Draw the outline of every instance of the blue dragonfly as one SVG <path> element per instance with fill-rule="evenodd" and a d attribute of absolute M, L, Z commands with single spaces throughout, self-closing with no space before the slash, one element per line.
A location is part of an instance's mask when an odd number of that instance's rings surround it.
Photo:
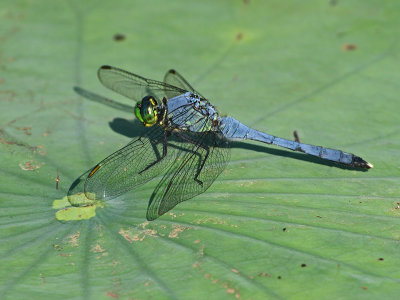
<path fill-rule="evenodd" d="M 179 203 L 194 197 L 206 191 L 225 168 L 230 158 L 229 142 L 233 140 L 253 140 L 286 148 L 342 164 L 349 167 L 370 169 L 372 165 L 356 155 L 338 150 L 302 143 L 281 138 L 250 128 L 232 117 L 220 115 L 216 107 L 197 91 L 175 70 L 167 71 L 163 82 L 148 79 L 115 67 L 104 65 L 97 72 L 102 85 L 137 102 L 133 112 L 137 118 L 147 129 L 143 135 L 135 139 L 119 150 L 104 159 L 86 173 L 83 186 L 86 197 L 92 200 L 111 200 L 157 177 L 161 178 L 150 197 L 146 218 L 150 220 L 154 220 L 173 208 Z"/>

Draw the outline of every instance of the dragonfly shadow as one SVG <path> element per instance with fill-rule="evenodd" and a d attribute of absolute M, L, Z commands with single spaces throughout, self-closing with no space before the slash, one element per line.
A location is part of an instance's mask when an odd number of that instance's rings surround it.
<path fill-rule="evenodd" d="M 249 150 L 278 156 L 287 157 L 308 162 L 336 168 L 366 172 L 368 169 L 351 167 L 309 155 L 286 150 L 276 149 L 261 145 L 256 145 L 242 141 L 234 141 L 230 143 L 230 147 Z M 140 136 L 145 133 L 148 129 L 143 126 L 137 119 L 130 120 L 122 118 L 114 118 L 109 124 L 110 128 L 117 133 L 133 139 Z M 76 93 L 84 98 L 112 108 L 118 110 L 125 112 L 133 112 L 133 105 L 131 106 L 120 103 L 105 97 L 94 93 L 79 87 L 73 87 Z"/>
<path fill-rule="evenodd" d="M 109 125 L 112 130 L 117 133 L 133 139 L 134 138 L 138 137 L 145 133 L 148 129 L 149 128 L 144 127 L 137 119 L 130 120 L 122 118 L 114 118 L 110 123 L 109 121 Z"/>
<path fill-rule="evenodd" d="M 80 87 L 75 86 L 73 89 L 78 95 L 89 100 L 90 100 L 115 109 L 126 112 L 131 110 L 133 114 L 133 104 L 132 106 L 120 103 L 100 95 L 94 93 Z"/>
<path fill-rule="evenodd" d="M 134 119 L 130 120 L 121 118 L 116 118 L 109 123 L 110 128 L 115 132 L 130 138 L 134 138 L 140 136 L 145 132 L 146 128 L 142 126 L 138 120 Z M 134 105 L 130 106 L 130 105 L 123 104 L 118 102 L 95 93 L 89 91 L 80 87 L 75 86 L 73 89 L 78 95 L 86 99 L 120 111 L 126 112 L 130 112 L 134 113 Z"/>

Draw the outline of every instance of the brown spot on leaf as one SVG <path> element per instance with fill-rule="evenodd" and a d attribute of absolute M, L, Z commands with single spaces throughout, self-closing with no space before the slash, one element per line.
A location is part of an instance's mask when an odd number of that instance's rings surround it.
<path fill-rule="evenodd" d="M 382 261 L 384 260 L 384 258 L 380 258 L 377 260 Z"/>
<path fill-rule="evenodd" d="M 43 156 L 47 154 L 47 152 L 43 150 L 40 149 L 44 149 L 44 146 L 42 145 L 38 145 L 37 147 L 36 145 L 37 151 L 38 153 Z"/>
<path fill-rule="evenodd" d="M 149 229 L 137 230 L 138 233 L 134 233 L 131 229 L 125 230 L 121 228 L 119 232 L 119 234 L 125 238 L 128 242 L 132 244 L 134 242 L 139 242 L 143 241 L 146 237 L 158 237 L 157 233 L 155 230 Z"/>
<path fill-rule="evenodd" d="M 231 271 L 237 274 L 241 273 L 236 269 L 232 268 L 231 268 Z"/>
<path fill-rule="evenodd" d="M 44 151 L 43 151 L 38 150 L 43 148 L 43 146 L 31 146 L 22 142 L 20 142 L 15 140 L 14 141 L 12 137 L 8 136 L 7 135 L 1 128 L 0 131 L 0 143 L 8 145 L 13 145 L 22 147 L 33 152 L 39 152 L 39 154 L 44 155 L 47 153 Z M 16 120 L 12 120 L 14 121 L 9 122 L 9 124 L 11 124 Z"/>
<path fill-rule="evenodd" d="M 23 131 L 26 135 L 30 136 L 28 135 L 31 135 L 31 131 L 32 127 L 26 126 L 24 127 L 17 127 L 18 130 Z"/>
<path fill-rule="evenodd" d="M 184 227 L 179 225 L 175 225 L 173 230 L 169 233 L 168 237 L 171 238 L 178 238 L 178 234 L 184 231 L 185 230 L 190 229 L 190 227 Z"/>
<path fill-rule="evenodd" d="M 351 43 L 347 43 L 343 45 L 342 46 L 342 50 L 345 51 L 352 51 L 357 49 L 358 48 L 356 44 Z"/>
<path fill-rule="evenodd" d="M 103 249 L 99 244 L 96 244 L 96 245 L 92 247 L 91 251 L 96 253 L 100 253 L 105 251 L 104 247 Z"/>
<path fill-rule="evenodd" d="M 235 38 L 235 40 L 239 42 L 240 41 L 243 39 L 243 34 L 244 33 L 241 32 L 237 33 L 237 34 Z"/>
<path fill-rule="evenodd" d="M 301 267 L 304 267 L 302 268 L 306 267 L 306 265 L 304 262 L 302 265 L 301 263 Z"/>
<path fill-rule="evenodd" d="M 129 235 L 127 230 L 120 229 L 119 234 L 125 238 L 128 242 L 132 244 L 133 242 L 132 238 L 129 236 L 131 235 Z"/>
<path fill-rule="evenodd" d="M 126 37 L 124 34 L 118 33 L 113 36 L 114 41 L 121 42 L 119 41 L 123 41 L 127 38 Z"/>
<path fill-rule="evenodd" d="M 367 287 L 363 286 L 360 287 L 364 290 L 367 290 Z"/>
<path fill-rule="evenodd" d="M 116 293 L 108 291 L 107 293 L 106 291 L 106 296 L 107 296 L 111 298 L 115 298 L 115 299 L 119 298 L 119 295 Z"/>
<path fill-rule="evenodd" d="M 79 245 L 79 241 L 80 231 L 78 231 L 74 234 L 72 234 L 67 237 L 68 240 L 69 238 L 69 241 L 70 245 L 74 247 L 78 247 Z"/>
<path fill-rule="evenodd" d="M 200 264 L 202 262 L 198 261 L 200 262 L 195 262 L 197 263 L 193 264 L 192 268 L 197 268 Z"/>
<path fill-rule="evenodd" d="M 29 171 L 33 170 L 38 169 L 43 165 L 45 164 L 43 163 L 38 163 L 31 160 L 30 161 L 22 162 L 19 165 L 22 170 Z"/>

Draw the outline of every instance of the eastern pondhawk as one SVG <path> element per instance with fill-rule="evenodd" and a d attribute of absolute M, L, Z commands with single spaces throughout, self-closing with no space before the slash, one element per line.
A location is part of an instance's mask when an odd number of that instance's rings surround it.
<path fill-rule="evenodd" d="M 243 140 L 248 139 L 279 146 L 343 164 L 351 167 L 368 169 L 374 166 L 357 156 L 338 150 L 305 144 L 280 138 L 249 128 L 234 118 L 221 116 L 213 105 L 190 85 L 180 74 L 173 70 L 168 71 L 163 82 L 148 79 L 111 66 L 102 66 L 98 71 L 98 77 L 104 86 L 136 101 L 134 112 L 136 116 L 144 126 L 149 127 L 145 134 L 133 140 L 123 148 L 110 155 L 89 171 L 84 183 L 84 193 L 91 200 L 110 200 L 160 175 L 161 179 L 151 195 L 146 216 L 148 220 L 153 220 L 170 210 L 179 203 L 205 192 L 224 169 L 229 159 L 229 140 Z"/>

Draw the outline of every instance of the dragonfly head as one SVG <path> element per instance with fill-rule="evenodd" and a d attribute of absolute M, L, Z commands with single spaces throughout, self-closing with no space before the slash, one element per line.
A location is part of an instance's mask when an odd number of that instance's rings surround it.
<path fill-rule="evenodd" d="M 142 99 L 142 101 L 138 102 L 137 103 L 134 110 L 136 116 L 144 126 L 148 127 L 152 126 L 157 123 L 158 119 L 158 112 L 157 108 L 158 104 L 156 99 L 151 96 L 147 96 Z"/>

